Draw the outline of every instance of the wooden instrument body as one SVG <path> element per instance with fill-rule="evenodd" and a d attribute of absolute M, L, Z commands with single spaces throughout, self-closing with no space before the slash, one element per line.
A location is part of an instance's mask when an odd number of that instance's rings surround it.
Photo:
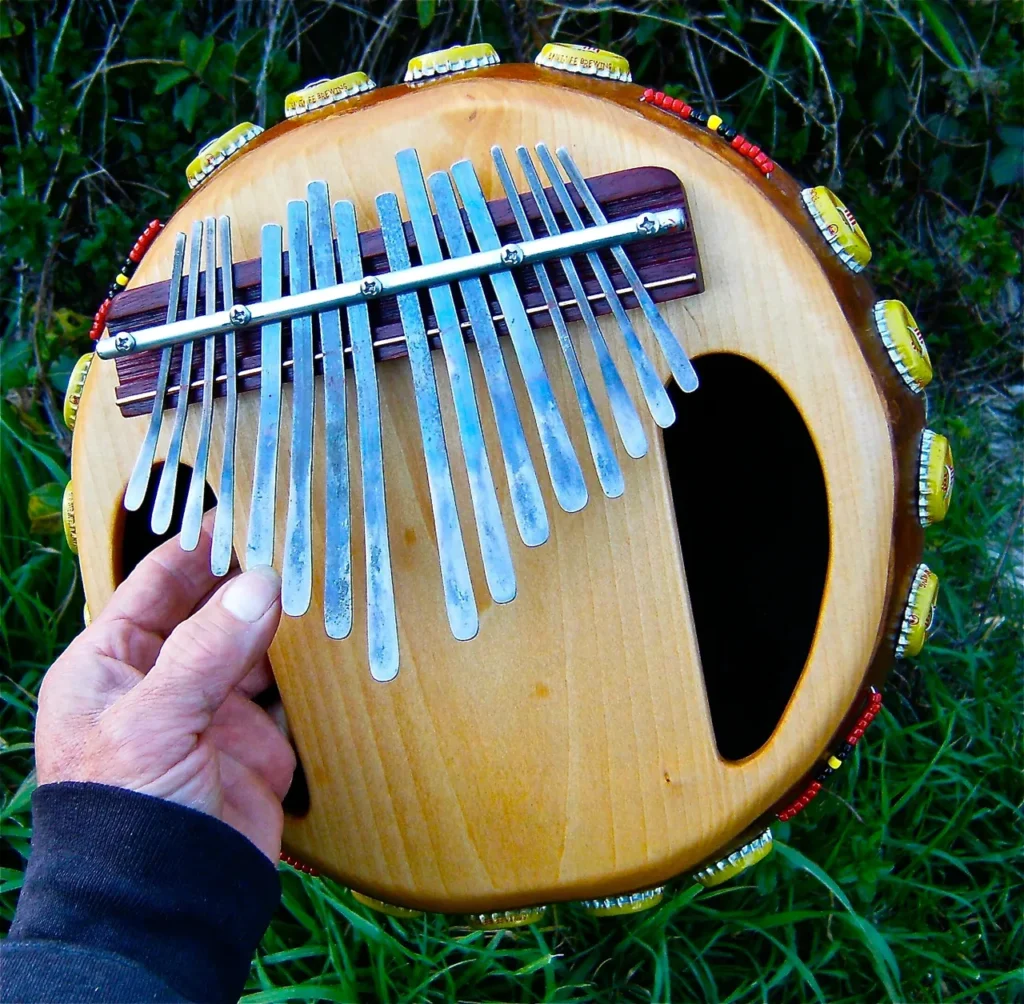
<path fill-rule="evenodd" d="M 539 68 L 510 66 L 379 91 L 270 130 L 210 178 L 179 210 L 139 267 L 133 286 L 167 278 L 174 234 L 205 215 L 231 215 L 236 260 L 258 256 L 261 225 L 284 221 L 286 200 L 304 197 L 308 180 L 326 179 L 333 199 L 351 198 L 361 220 L 373 220 L 373 198 L 382 190 L 400 191 L 393 153 L 415 145 L 427 173 L 466 156 L 477 166 L 488 198 L 501 195 L 488 155 L 492 143 L 567 145 L 587 177 L 641 164 L 670 168 L 687 189 L 707 291 L 660 307 L 690 356 L 727 351 L 755 361 L 782 385 L 809 428 L 824 472 L 830 519 L 829 564 L 817 630 L 800 682 L 771 740 L 743 761 L 726 762 L 716 750 L 690 608 L 661 433 L 646 415 L 649 455 L 632 462 L 616 442 L 627 490 L 618 500 L 603 497 L 585 450 L 586 439 L 553 331 L 538 336 L 549 375 L 587 475 L 590 503 L 576 514 L 562 513 L 542 476 L 552 533 L 546 545 L 530 550 L 515 537 L 504 477 L 495 476 L 518 578 L 518 596 L 506 606 L 490 605 L 471 523 L 468 486 L 459 450 L 449 451 L 482 625 L 474 641 L 455 642 L 445 617 L 419 431 L 406 359 L 379 364 L 389 520 L 403 665 L 395 682 L 376 684 L 367 672 L 357 443 L 350 421 L 356 621 L 348 640 L 329 641 L 322 620 L 322 562 L 315 562 L 312 610 L 303 618 L 284 618 L 270 656 L 310 791 L 309 813 L 286 824 L 286 847 L 305 861 L 378 899 L 429 910 L 479 911 L 625 892 L 662 882 L 735 841 L 798 783 L 843 723 L 864 683 L 888 668 L 899 611 L 922 540 L 915 519 L 916 439 L 924 423 L 923 402 L 901 384 L 871 326 L 872 289 L 835 260 L 800 203 L 798 185 L 780 170 L 769 180 L 720 140 L 642 103 L 636 86 L 586 80 Z M 72 467 L 79 546 L 87 601 L 95 614 L 118 584 L 123 492 L 145 430 L 146 418 L 123 419 L 115 406 L 116 366 L 96 360 L 89 374 L 76 426 Z M 239 397 L 235 550 L 244 554 L 259 394 Z M 284 530 L 290 385 L 285 385 L 279 470 L 278 549 Z M 471 353 L 492 466 L 499 473 L 501 456 L 475 355 Z M 458 441 L 443 358 L 435 352 L 435 368 L 449 444 Z M 613 321 L 601 324 L 638 406 L 643 404 Z M 738 567 L 736 620 L 771 582 L 749 582 Z M 323 540 L 323 463 L 314 469 L 313 540 Z M 590 386 L 601 383 L 581 324 L 571 327 Z M 210 472 L 220 470 L 222 397 L 217 402 Z M 189 464 L 197 442 L 198 408 L 191 409 L 182 461 Z M 504 346 L 522 415 L 530 414 L 515 359 Z M 751 450 L 773 449 L 770 429 L 750 428 Z M 630 315 L 653 359 L 660 359 L 641 314 Z M 756 494 L 786 486 L 751 485 L 751 520 L 757 520 Z M 531 421 L 524 421 L 536 463 L 542 455 Z M 315 456 L 328 449 L 318 420 Z M 156 459 L 163 459 L 170 423 L 165 423 Z M 603 398 L 595 393 L 607 428 L 614 428 Z"/>

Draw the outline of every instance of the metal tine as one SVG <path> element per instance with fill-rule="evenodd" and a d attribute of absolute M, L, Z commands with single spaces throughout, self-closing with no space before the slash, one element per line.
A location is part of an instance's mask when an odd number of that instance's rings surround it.
<path fill-rule="evenodd" d="M 233 539 L 235 480 L 235 455 L 238 393 L 237 382 L 237 348 L 235 331 L 229 331 L 224 334 L 226 383 L 226 401 L 221 474 L 211 553 L 211 571 L 218 576 L 224 576 L 230 568 Z M 233 259 L 230 216 L 224 215 L 218 219 L 217 230 L 220 250 L 222 302 L 231 305 L 234 301 L 233 274 Z"/>
<path fill-rule="evenodd" d="M 377 377 L 368 310 L 365 303 L 347 306 L 347 314 L 355 380 L 363 495 L 367 599 L 367 635 L 370 672 L 375 680 L 385 682 L 397 676 L 399 661 L 398 636 L 387 524 L 382 439 Z M 358 280 L 363 273 L 358 231 L 354 207 L 348 200 L 334 203 L 334 217 L 343 282 Z"/>
<path fill-rule="evenodd" d="M 534 334 L 513 276 L 508 271 L 488 275 L 497 297 L 524 379 L 537 426 L 556 498 L 564 511 L 575 512 L 586 506 L 588 495 L 585 481 L 554 396 Z M 478 247 L 482 250 L 498 249 L 501 243 L 473 164 L 466 159 L 452 165 L 451 174 L 468 216 Z"/>
<path fill-rule="evenodd" d="M 675 410 L 619 299 L 614 286 L 604 266 L 596 252 L 588 252 L 587 259 L 617 322 L 627 346 L 636 374 L 649 409 L 657 424 L 664 429 L 675 421 Z M 573 230 L 586 229 L 583 221 L 575 207 L 553 159 L 545 145 L 541 143 L 536 148 L 544 169 Z"/>
<path fill-rule="evenodd" d="M 546 302 L 576 394 L 595 466 L 603 490 L 608 497 L 619 497 L 625 488 L 623 475 L 611 443 L 605 430 L 582 371 L 564 318 L 545 266 L 537 263 L 533 268 Z M 531 240 L 534 235 L 503 152 L 499 146 L 493 146 L 491 152 L 501 183 L 504 188 L 522 240 Z"/>
<path fill-rule="evenodd" d="M 451 476 L 429 344 L 418 298 L 415 293 L 405 293 L 397 297 L 412 375 L 432 505 L 448 620 L 453 634 L 458 640 L 469 640 L 478 633 L 479 622 Z M 377 196 L 376 206 L 390 269 L 394 271 L 410 267 L 410 259 L 396 194 L 388 192 Z"/>
<path fill-rule="evenodd" d="M 204 352 L 202 402 L 199 439 L 186 500 L 182 524 L 180 543 L 183 550 L 192 551 L 197 547 L 200 538 L 203 518 L 203 509 L 212 425 L 214 397 L 215 336 L 211 335 L 204 338 Z M 208 216 L 204 222 L 203 254 L 206 272 L 205 299 L 205 313 L 209 315 L 216 311 L 216 220 Z"/>
<path fill-rule="evenodd" d="M 692 364 L 678 340 L 663 318 L 623 248 L 619 246 L 611 246 L 611 251 L 631 286 L 643 312 L 656 336 L 674 377 L 681 390 L 688 393 L 694 391 L 698 385 L 698 379 Z M 558 157 L 596 225 L 606 224 L 608 220 L 566 147 L 562 146 L 557 149 Z"/>
<path fill-rule="evenodd" d="M 325 509 L 324 622 L 328 637 L 346 638 L 352 629 L 351 535 L 350 487 L 349 483 L 346 380 L 340 311 L 336 309 L 318 314 L 323 364 L 325 450 Z M 314 279 L 316 287 L 327 287 L 338 282 L 327 182 L 315 181 L 307 186 Z"/>
<path fill-rule="evenodd" d="M 142 506 L 148 489 L 153 463 L 161 429 L 170 368 L 172 349 L 168 347 L 162 351 L 151 413 L 146 435 L 129 479 L 124 499 L 124 507 L 130 511 L 136 511 Z M 169 289 L 169 294 L 166 321 L 171 324 L 177 317 L 186 245 L 186 235 L 180 232 L 176 235 Z"/>
<path fill-rule="evenodd" d="M 459 286 L 475 338 L 490 397 L 511 495 L 514 516 L 523 542 L 529 546 L 538 546 L 549 538 L 549 526 L 540 486 L 530 453 L 489 306 L 479 278 L 460 281 Z M 470 254 L 470 248 L 451 182 L 446 172 L 437 172 L 430 177 L 429 183 L 450 258 L 457 258 Z M 462 335 L 452 299 L 452 339 L 462 342 Z M 432 219 L 429 227 L 433 234 Z"/>
<path fill-rule="evenodd" d="M 185 342 L 182 350 L 175 418 L 168 450 L 160 478 L 151 518 L 151 530 L 158 535 L 166 533 L 170 526 L 173 512 L 178 469 L 188 408 L 188 400 L 192 368 L 193 342 Z M 195 220 L 192 225 L 187 292 L 186 317 L 190 319 L 196 317 L 198 298 L 198 285 L 204 228 L 203 220 Z"/>
<path fill-rule="evenodd" d="M 498 603 L 510 602 L 516 596 L 516 581 L 509 544 L 501 516 L 481 424 L 467 352 L 451 287 L 445 284 L 429 289 L 444 353 L 468 477 L 485 575 L 492 598 Z M 513 511 L 524 542 L 532 546 L 547 540 L 548 528 L 543 503 L 505 370 L 500 347 L 492 328 L 491 342 L 485 336 L 477 336 L 486 381 L 489 387 L 512 494 Z M 396 161 L 421 261 L 424 265 L 444 260 L 416 150 L 399 151 Z M 438 215 L 444 222 L 443 210 L 438 202 Z"/>
<path fill-rule="evenodd" d="M 261 332 L 261 362 L 260 407 L 246 551 L 246 568 L 272 564 L 275 539 L 276 490 L 282 374 L 282 323 L 278 321 L 263 326 Z M 261 297 L 265 300 L 282 296 L 282 228 L 276 224 L 264 224 L 261 234 Z"/>
<path fill-rule="evenodd" d="M 292 351 L 292 417 L 289 484 L 282 573 L 281 609 L 290 616 L 300 616 L 308 610 L 312 595 L 311 489 L 313 456 L 312 445 L 314 414 L 314 371 L 312 317 L 308 313 L 291 319 Z M 292 294 L 305 292 L 311 289 L 308 207 L 304 200 L 290 200 L 287 206 L 289 269 L 289 287 Z"/>
<path fill-rule="evenodd" d="M 569 283 L 577 306 L 588 331 L 599 365 L 621 440 L 628 454 L 636 460 L 646 455 L 648 446 L 642 423 L 609 349 L 573 260 L 567 257 L 559 261 Z M 529 152 L 525 146 L 518 146 L 516 154 L 549 235 L 559 232 L 557 221 Z"/>

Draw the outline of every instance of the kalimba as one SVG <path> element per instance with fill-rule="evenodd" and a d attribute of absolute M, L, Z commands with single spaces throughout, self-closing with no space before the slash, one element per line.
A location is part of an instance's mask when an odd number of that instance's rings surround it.
<path fill-rule="evenodd" d="M 285 121 L 265 131 L 246 122 L 202 149 L 187 171 L 192 194 L 160 233 L 148 227 L 95 319 L 96 349 L 74 372 L 65 412 L 75 430 L 66 530 L 80 557 L 89 607 L 99 609 L 143 553 L 169 533 L 195 548 L 204 510 L 216 499 L 212 568 L 273 563 L 282 570 L 284 618 L 270 654 L 306 789 L 288 800 L 288 853 L 357 889 L 363 901 L 403 916 L 424 909 L 466 915 L 474 926 L 503 927 L 538 920 L 546 902 L 578 900 L 599 916 L 649 908 L 681 872 L 712 886 L 769 852 L 772 820 L 798 814 L 851 752 L 882 703 L 878 688 L 893 659 L 921 650 L 938 583 L 920 559 L 924 525 L 945 515 L 953 476 L 948 442 L 924 427 L 929 358 L 911 314 L 899 301 L 878 300 L 863 273 L 871 248 L 851 212 L 825 187 L 803 188 L 719 117 L 632 82 L 624 59 L 603 51 L 550 43 L 532 66 L 503 66 L 489 45 L 462 46 L 412 59 L 405 84 L 378 90 L 363 73 L 315 83 L 288 97 Z"/>

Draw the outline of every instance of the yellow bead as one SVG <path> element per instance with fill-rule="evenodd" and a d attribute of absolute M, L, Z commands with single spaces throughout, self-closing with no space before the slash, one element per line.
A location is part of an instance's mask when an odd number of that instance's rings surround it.
<path fill-rule="evenodd" d="M 896 651 L 896 657 L 913 657 L 920 653 L 933 624 L 939 583 L 937 575 L 922 563 L 916 570 L 905 609 Z"/>
<path fill-rule="evenodd" d="M 536 65 L 578 74 L 627 82 L 632 80 L 629 63 L 624 57 L 609 51 L 591 47 L 567 43 L 546 43 L 535 60 Z"/>
<path fill-rule="evenodd" d="M 828 761 L 827 759 L 828 766 L 835 770 L 840 769 L 842 765 L 842 761 L 834 756 L 829 756 Z"/>
<path fill-rule="evenodd" d="M 66 540 L 72 553 L 77 555 L 78 551 L 74 503 L 72 483 L 69 481 L 65 487 L 62 500 L 62 522 Z"/>
<path fill-rule="evenodd" d="M 863 270 L 871 258 L 871 248 L 863 231 L 853 215 L 838 197 L 824 185 L 802 190 L 802 198 L 816 225 L 832 249 L 846 266 L 855 273 Z"/>
<path fill-rule="evenodd" d="M 125 287 L 129 281 L 127 276 L 120 272 L 115 278 L 115 284 L 122 287 Z"/>
<path fill-rule="evenodd" d="M 923 431 L 919 471 L 919 499 L 918 506 L 920 523 L 924 526 L 943 520 L 948 513 L 954 481 L 954 466 L 951 448 L 947 438 L 927 429 Z"/>
<path fill-rule="evenodd" d="M 766 857 L 773 849 L 773 838 L 770 827 L 753 840 L 739 848 L 729 855 L 703 868 L 693 875 L 695 881 L 706 887 L 718 886 L 731 879 Z"/>
<path fill-rule="evenodd" d="M 380 913 L 398 918 L 409 919 L 422 916 L 422 911 L 406 908 L 379 900 L 351 889 L 353 898 L 358 902 Z"/>
<path fill-rule="evenodd" d="M 628 895 L 616 896 L 602 899 L 582 901 L 581 905 L 588 915 L 598 917 L 611 917 L 628 915 L 652 909 L 662 902 L 665 888 L 661 886 Z"/>
<path fill-rule="evenodd" d="M 713 114 L 709 116 L 706 124 L 708 129 L 713 132 L 717 131 L 719 127 L 723 124 L 723 120 L 720 116 Z"/>
<path fill-rule="evenodd" d="M 286 95 L 284 109 L 286 118 L 294 118 L 346 100 L 357 95 L 374 89 L 377 85 L 364 72 L 354 72 L 333 79 L 325 78 L 310 83 L 299 90 Z"/>
<path fill-rule="evenodd" d="M 409 60 L 404 80 L 407 84 L 458 72 L 479 69 L 500 63 L 500 59 L 492 46 L 486 42 L 467 45 L 458 45 L 416 56 Z"/>
<path fill-rule="evenodd" d="M 238 152 L 249 142 L 264 131 L 261 127 L 250 122 L 242 122 L 225 133 L 204 145 L 186 168 L 186 177 L 189 187 L 194 189 L 226 160 Z"/>
<path fill-rule="evenodd" d="M 88 373 L 94 357 L 94 353 L 86 353 L 77 360 L 70 375 L 63 405 L 63 417 L 67 428 L 73 432 L 76 423 L 79 406 Z"/>
<path fill-rule="evenodd" d="M 876 328 L 894 364 L 906 384 L 918 394 L 932 381 L 933 371 L 929 355 L 920 330 L 908 308 L 899 300 L 882 300 L 874 304 L 873 315 Z"/>

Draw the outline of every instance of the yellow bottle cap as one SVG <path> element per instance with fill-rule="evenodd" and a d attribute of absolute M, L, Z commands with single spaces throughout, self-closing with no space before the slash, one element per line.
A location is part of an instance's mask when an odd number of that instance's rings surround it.
<path fill-rule="evenodd" d="M 946 437 L 927 429 L 922 434 L 919 474 L 919 516 L 922 527 L 942 521 L 948 513 L 954 482 L 954 462 L 950 444 Z"/>
<path fill-rule="evenodd" d="M 871 258 L 871 249 L 865 234 L 853 215 L 840 199 L 824 185 L 802 190 L 802 198 L 817 226 L 833 250 L 850 270 L 856 273 L 862 271 Z"/>
<path fill-rule="evenodd" d="M 242 122 L 219 137 L 212 140 L 203 146 L 197 155 L 186 169 L 186 178 L 190 188 L 194 189 L 226 160 L 235 154 L 254 138 L 263 132 L 262 127 L 249 122 Z"/>
<path fill-rule="evenodd" d="M 773 838 L 770 827 L 757 837 L 727 856 L 703 868 L 692 876 L 696 881 L 706 887 L 714 887 L 726 882 L 765 858 L 773 849 Z"/>
<path fill-rule="evenodd" d="M 580 903 L 587 914 L 597 917 L 610 917 L 628 915 L 654 908 L 663 901 L 664 887 L 662 886 L 627 895 L 594 900 L 585 900 Z"/>
<path fill-rule="evenodd" d="M 377 85 L 365 73 L 358 71 L 332 79 L 325 78 L 312 82 L 300 89 L 287 95 L 285 99 L 284 112 L 287 119 L 294 118 L 343 101 L 374 89 Z"/>
<path fill-rule="evenodd" d="M 932 381 L 933 371 L 929 355 L 920 330 L 908 308 L 899 300 L 881 300 L 874 305 L 873 314 L 876 328 L 895 366 L 906 383 L 916 392 L 920 393 Z"/>
<path fill-rule="evenodd" d="M 94 357 L 94 353 L 88 353 L 79 357 L 74 365 L 69 378 L 63 406 L 63 416 L 66 426 L 70 431 L 74 430 L 81 397 L 89 370 Z"/>
<path fill-rule="evenodd" d="M 380 913 L 390 916 L 407 919 L 422 916 L 423 912 L 418 910 L 406 908 L 379 900 L 351 889 L 353 898 L 358 902 Z"/>
<path fill-rule="evenodd" d="M 82 610 L 84 626 L 87 627 L 91 624 L 91 614 L 89 608 L 87 601 L 83 606 L 83 612 Z"/>
<path fill-rule="evenodd" d="M 917 567 L 905 609 L 896 651 L 896 658 L 911 657 L 919 654 L 933 625 L 939 583 L 937 575 L 922 563 Z"/>
<path fill-rule="evenodd" d="M 477 43 L 466 45 L 458 45 L 413 57 L 408 64 L 407 71 L 404 78 L 405 82 L 414 82 L 447 74 L 477 69 L 498 64 L 500 60 L 492 45 L 486 43 Z"/>
<path fill-rule="evenodd" d="M 62 520 L 64 532 L 69 548 L 73 554 L 78 554 L 78 550 L 74 503 L 72 484 L 70 480 L 65 487 L 62 500 Z"/>
<path fill-rule="evenodd" d="M 526 926 L 540 922 L 543 918 L 546 911 L 546 906 L 537 906 L 510 910 L 468 915 L 465 919 L 465 925 L 474 930 L 501 930 Z"/>
<path fill-rule="evenodd" d="M 632 80 L 629 63 L 624 57 L 609 51 L 586 46 L 568 43 L 546 43 L 535 60 L 536 65 L 573 73 L 627 82 Z"/>

